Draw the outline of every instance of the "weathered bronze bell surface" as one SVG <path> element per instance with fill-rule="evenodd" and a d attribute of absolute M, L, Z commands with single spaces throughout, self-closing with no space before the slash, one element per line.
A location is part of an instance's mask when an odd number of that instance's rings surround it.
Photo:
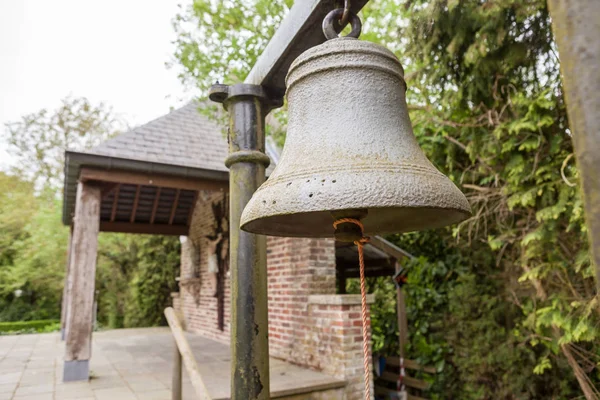
<path fill-rule="evenodd" d="M 287 137 L 280 161 L 268 180 L 257 190 L 242 214 L 241 228 L 250 232 L 275 236 L 326 237 L 334 235 L 333 221 L 346 211 L 363 210 L 362 220 L 366 234 L 398 233 L 439 227 L 458 222 L 470 216 L 470 207 L 466 198 L 455 185 L 429 162 L 417 144 L 408 115 L 405 96 L 406 86 L 401 65 L 395 55 L 380 45 L 351 38 L 340 38 L 330 40 L 303 53 L 291 66 L 287 77 L 289 116 Z"/>

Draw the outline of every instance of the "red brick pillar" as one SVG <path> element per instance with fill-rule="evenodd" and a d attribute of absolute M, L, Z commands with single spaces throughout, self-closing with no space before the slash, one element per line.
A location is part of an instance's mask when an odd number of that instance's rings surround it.
<path fill-rule="evenodd" d="M 270 354 L 275 357 L 290 361 L 302 365 L 309 365 L 303 343 L 307 326 L 308 308 L 308 297 L 317 294 L 335 294 L 335 242 L 331 239 L 317 239 L 269 237 L 267 243 L 268 289 L 269 311 L 269 332 Z"/>
<path fill-rule="evenodd" d="M 363 357 L 361 305 L 360 295 L 314 295 L 308 297 L 308 314 L 305 344 L 305 350 L 309 357 L 311 366 L 329 375 L 346 380 L 346 400 L 360 400 L 364 398 L 364 374 Z M 374 300 L 373 295 L 368 295 L 367 304 L 372 304 Z M 370 337 L 370 317 L 369 319 L 369 339 Z"/>

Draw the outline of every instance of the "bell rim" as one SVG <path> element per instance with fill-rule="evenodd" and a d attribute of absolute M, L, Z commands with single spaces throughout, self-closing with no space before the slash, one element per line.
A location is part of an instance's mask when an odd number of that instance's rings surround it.
<path fill-rule="evenodd" d="M 371 236 L 393 234 L 400 234 L 433 229 L 439 229 L 465 221 L 472 216 L 471 210 L 449 207 L 407 206 L 399 207 L 387 206 L 385 207 L 367 207 L 369 214 L 379 211 L 385 211 L 394 209 L 398 210 L 401 209 L 414 212 L 432 211 L 442 213 L 454 213 L 455 217 L 449 218 L 439 219 L 437 224 L 433 224 L 424 228 L 414 228 L 400 229 L 394 228 L 374 230 L 369 223 L 369 215 L 362 220 L 365 228 L 364 232 L 365 236 Z M 308 238 L 334 238 L 334 230 L 333 226 L 334 218 L 332 217 L 330 227 L 328 232 L 324 232 L 315 230 L 312 234 L 296 233 L 289 231 L 278 231 L 256 227 L 260 224 L 273 225 L 273 220 L 288 216 L 298 218 L 305 218 L 311 214 L 331 215 L 331 213 L 352 211 L 353 209 L 343 208 L 345 209 L 336 209 L 316 211 L 308 211 L 291 214 L 281 213 L 253 219 L 245 220 L 240 224 L 240 229 L 249 233 L 279 237 Z"/>

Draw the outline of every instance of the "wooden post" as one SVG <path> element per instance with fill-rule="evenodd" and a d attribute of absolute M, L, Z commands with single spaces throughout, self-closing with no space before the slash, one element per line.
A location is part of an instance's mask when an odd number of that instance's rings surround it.
<path fill-rule="evenodd" d="M 399 335 L 399 354 L 401 358 L 406 358 L 405 352 L 408 341 L 408 327 L 405 302 L 404 295 L 402 289 L 398 287 L 397 292 L 397 312 Z M 395 264 L 396 273 L 402 268 L 396 259 Z"/>
<path fill-rule="evenodd" d="M 95 283 L 95 276 L 100 216 L 101 189 L 91 184 L 79 182 L 77 192 L 72 241 L 68 285 L 65 357 L 64 362 L 63 381 L 89 380 L 89 362 L 91 355 L 91 339 L 93 327 L 93 322 Z"/>
<path fill-rule="evenodd" d="M 174 341 L 174 349 L 172 383 L 172 400 L 182 400 L 182 357 L 177 345 L 176 341 Z"/>
<path fill-rule="evenodd" d="M 597 291 L 600 292 L 600 127 L 600 46 L 600 2 L 596 0 L 581 0 L 577 1 L 561 0 L 548 0 L 548 7 L 552 21 L 552 26 L 558 49 L 568 116 L 580 177 L 589 239 L 592 262 L 596 269 L 596 279 Z"/>
<path fill-rule="evenodd" d="M 341 266 L 338 270 L 338 294 L 346 294 L 346 281 L 345 266 Z"/>
<path fill-rule="evenodd" d="M 68 291 L 69 285 L 69 277 L 71 252 L 71 248 L 73 232 L 73 227 L 71 224 L 68 242 L 66 264 L 64 282 L 62 298 L 61 313 L 61 340 L 65 341 L 65 336 L 66 334 L 65 329 L 67 314 L 67 299 L 69 295 Z"/>
<path fill-rule="evenodd" d="M 193 387 L 199 400 L 212 400 L 203 381 L 196 361 L 192 350 L 185 336 L 183 328 L 178 316 L 172 307 L 167 307 L 164 312 L 166 318 L 174 338 L 177 349 L 185 366 Z"/>

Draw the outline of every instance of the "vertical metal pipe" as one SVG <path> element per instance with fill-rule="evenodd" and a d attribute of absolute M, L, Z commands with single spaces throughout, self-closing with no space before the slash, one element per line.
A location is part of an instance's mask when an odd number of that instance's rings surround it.
<path fill-rule="evenodd" d="M 232 361 L 231 365 L 232 377 L 231 400 L 251 400 L 266 399 L 270 398 L 267 305 L 266 237 L 245 232 L 239 229 L 242 211 L 256 190 L 265 181 L 265 170 L 271 160 L 264 154 L 265 146 L 265 116 L 273 105 L 261 86 L 245 84 L 239 84 L 231 86 L 216 85 L 211 88 L 210 96 L 211 100 L 223 103 L 229 114 L 229 156 L 224 163 L 230 170 L 229 182 L 230 210 L 230 245 L 231 297 L 231 341 Z"/>
<path fill-rule="evenodd" d="M 573 136 L 574 147 L 581 178 L 586 218 L 588 228 L 592 258 L 595 264 L 597 288 L 600 293 L 600 0 L 548 0 L 554 34 L 558 47 L 569 121 Z"/>

